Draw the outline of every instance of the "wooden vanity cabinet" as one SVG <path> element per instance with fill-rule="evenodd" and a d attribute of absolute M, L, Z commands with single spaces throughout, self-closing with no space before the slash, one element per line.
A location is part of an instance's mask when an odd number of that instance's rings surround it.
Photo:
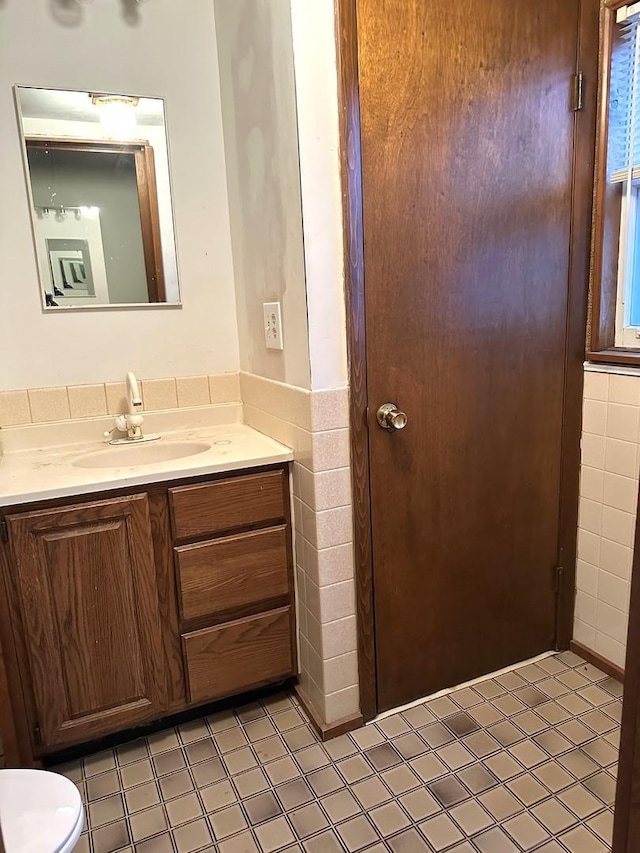
<path fill-rule="evenodd" d="M 252 473 L 230 474 L 187 482 L 156 485 L 118 494 L 4 510 L 5 539 L 0 548 L 4 586 L 0 600 L 6 598 L 1 636 L 8 673 L 11 704 L 21 744 L 21 762 L 26 765 L 46 753 L 157 720 L 170 714 L 296 675 L 296 653 L 293 572 L 287 465 Z"/>

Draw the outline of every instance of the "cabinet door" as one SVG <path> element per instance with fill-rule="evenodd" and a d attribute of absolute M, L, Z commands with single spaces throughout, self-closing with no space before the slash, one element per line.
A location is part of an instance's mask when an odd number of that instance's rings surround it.
<path fill-rule="evenodd" d="M 144 494 L 57 509 L 14 515 L 7 519 L 16 570 L 23 628 L 43 746 L 48 747 L 87 740 L 155 717 L 162 709 L 164 698 L 160 695 L 162 646 L 158 598 L 148 502 Z"/>

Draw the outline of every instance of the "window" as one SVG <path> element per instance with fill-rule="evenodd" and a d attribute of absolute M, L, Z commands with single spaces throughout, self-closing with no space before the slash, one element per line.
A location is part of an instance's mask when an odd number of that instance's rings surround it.
<path fill-rule="evenodd" d="M 640 363 L 640 2 L 629 4 L 609 2 L 605 12 L 604 42 L 602 54 L 604 65 L 601 75 L 601 112 L 594 237 L 594 270 L 590 356 L 591 360 Z"/>

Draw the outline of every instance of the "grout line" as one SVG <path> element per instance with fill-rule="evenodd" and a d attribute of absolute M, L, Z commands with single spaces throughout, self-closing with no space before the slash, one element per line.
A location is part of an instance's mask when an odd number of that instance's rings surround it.
<path fill-rule="evenodd" d="M 464 688 L 469 687 L 514 671 L 523 667 L 551 657 L 559 653 L 553 651 L 549 651 L 535 657 L 485 675 L 449 688 L 444 689 L 438 692 L 382 713 L 365 725 L 370 725 L 407 710 L 411 709 L 434 699 L 441 698 Z"/>

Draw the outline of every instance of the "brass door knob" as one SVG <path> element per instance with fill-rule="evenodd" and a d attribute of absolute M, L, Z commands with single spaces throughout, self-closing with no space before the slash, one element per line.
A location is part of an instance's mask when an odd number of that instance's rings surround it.
<path fill-rule="evenodd" d="M 393 403 L 386 403 L 379 407 L 376 414 L 378 425 L 385 430 L 401 430 L 406 427 L 408 419 L 406 413 L 402 411 Z"/>

